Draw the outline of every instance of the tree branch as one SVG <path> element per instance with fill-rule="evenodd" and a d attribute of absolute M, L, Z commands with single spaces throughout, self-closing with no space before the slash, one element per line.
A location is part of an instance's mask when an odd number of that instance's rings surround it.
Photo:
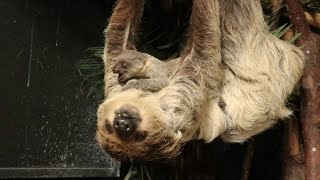
<path fill-rule="evenodd" d="M 315 180 L 319 179 L 320 175 L 320 106 L 320 71 L 319 52 L 317 38 L 311 32 L 300 1 L 298 0 L 285 0 L 288 10 L 289 17 L 294 26 L 297 31 L 302 33 L 302 36 L 297 40 L 297 45 L 302 47 L 306 57 L 306 63 L 305 68 L 302 79 L 301 98 L 301 119 L 303 131 L 304 146 L 305 150 L 306 157 L 306 161 L 305 180 Z"/>

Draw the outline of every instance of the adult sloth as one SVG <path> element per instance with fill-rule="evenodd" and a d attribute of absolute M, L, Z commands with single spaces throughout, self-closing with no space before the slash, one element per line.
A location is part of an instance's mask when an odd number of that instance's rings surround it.
<path fill-rule="evenodd" d="M 130 159 L 147 160 L 172 157 L 178 154 L 184 142 L 194 139 L 202 139 L 209 142 L 220 135 L 225 140 L 231 142 L 241 142 L 267 129 L 279 119 L 289 116 L 290 112 L 285 106 L 286 99 L 301 76 L 304 62 L 302 52 L 296 47 L 280 40 L 270 34 L 264 21 L 261 6 L 259 0 L 194 0 L 189 30 L 188 41 L 180 59 L 181 63 L 169 79 L 169 85 L 155 93 L 148 92 L 137 89 L 123 90 L 123 86 L 118 83 L 117 75 L 112 72 L 112 68 L 116 63 L 117 56 L 124 52 L 135 48 L 134 41 L 143 7 L 143 0 L 119 0 L 106 31 L 106 39 L 104 57 L 105 63 L 106 99 L 100 106 L 98 110 L 98 122 L 97 139 L 100 145 L 115 158 L 122 160 Z M 150 62 L 154 57 L 148 55 L 145 62 Z"/>

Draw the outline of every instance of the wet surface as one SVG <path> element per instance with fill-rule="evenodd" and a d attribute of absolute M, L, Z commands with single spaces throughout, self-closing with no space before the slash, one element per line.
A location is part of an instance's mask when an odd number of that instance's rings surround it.
<path fill-rule="evenodd" d="M 44 0 L 21 1 L 17 0 L 5 0 L 0 2 L 0 78 L 1 82 L 0 89 L 0 177 L 7 176 L 12 177 L 16 176 L 31 177 L 39 176 L 44 177 L 64 176 L 68 177 L 81 176 L 114 176 L 118 174 L 119 163 L 111 160 L 96 144 L 95 137 L 97 104 L 102 98 L 87 99 L 80 91 L 81 78 L 77 70 L 76 65 L 80 58 L 83 51 L 89 47 L 102 46 L 103 38 L 103 30 L 113 3 L 103 1 L 63 0 L 52 1 Z"/>

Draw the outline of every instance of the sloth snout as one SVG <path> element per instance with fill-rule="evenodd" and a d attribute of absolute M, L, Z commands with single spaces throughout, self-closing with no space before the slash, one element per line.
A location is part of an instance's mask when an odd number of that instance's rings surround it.
<path fill-rule="evenodd" d="M 136 131 L 137 127 L 141 120 L 140 116 L 136 109 L 127 106 L 123 106 L 117 111 L 115 117 L 114 116 L 113 126 L 118 136 L 125 139 L 131 136 Z"/>
<path fill-rule="evenodd" d="M 122 137 L 126 137 L 131 135 L 134 132 L 135 128 L 135 124 L 131 121 L 133 120 L 129 119 L 116 118 L 114 121 L 114 128 L 117 134 Z"/>

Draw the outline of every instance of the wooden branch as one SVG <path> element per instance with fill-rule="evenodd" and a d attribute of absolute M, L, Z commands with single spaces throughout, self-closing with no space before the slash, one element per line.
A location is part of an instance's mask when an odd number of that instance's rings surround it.
<path fill-rule="evenodd" d="M 318 180 L 320 176 L 320 62 L 320 58 L 317 39 L 311 32 L 300 1 L 298 0 L 285 0 L 288 8 L 288 14 L 291 21 L 297 31 L 302 33 L 302 36 L 297 40 L 297 45 L 302 47 L 306 57 L 306 63 L 305 68 L 302 79 L 301 100 L 301 119 L 303 131 L 304 147 L 305 149 L 306 159 L 305 180 Z"/>
<path fill-rule="evenodd" d="M 254 153 L 255 141 L 253 140 L 251 141 L 250 141 L 246 149 L 246 152 L 242 166 L 242 180 L 248 180 L 250 175 L 251 166 L 252 164 L 252 160 Z"/>
<path fill-rule="evenodd" d="M 289 157 L 293 159 L 296 163 L 302 163 L 305 161 L 303 155 L 304 155 L 303 150 L 300 149 L 300 141 L 299 124 L 297 119 L 291 118 L 288 123 L 288 153 Z"/>
<path fill-rule="evenodd" d="M 306 11 L 304 12 L 308 22 L 308 24 L 315 28 L 320 29 L 320 13 L 317 13 L 309 12 Z M 277 12 L 281 8 L 283 4 L 283 0 L 271 0 L 271 9 L 273 12 Z M 279 17 L 278 16 L 276 20 L 277 22 L 279 21 Z"/>
<path fill-rule="evenodd" d="M 304 12 L 308 22 L 311 26 L 315 28 L 320 29 L 320 13 L 314 13 Z"/>
<path fill-rule="evenodd" d="M 299 179 L 296 177 L 303 177 L 300 179 L 303 179 L 305 174 L 304 161 L 305 163 L 304 156 L 305 156 L 302 147 L 300 146 L 302 143 L 299 121 L 293 116 L 288 120 L 285 130 L 285 135 L 283 140 L 284 142 L 284 149 L 282 168 L 282 180 L 286 180 Z M 287 41 L 294 37 L 295 33 L 293 28 L 291 27 L 284 35 L 282 38 L 285 41 Z M 292 101 L 294 102 L 290 102 L 290 104 L 292 103 L 296 105 L 300 103 L 296 100 Z M 298 97 L 294 97 L 295 100 Z"/>
<path fill-rule="evenodd" d="M 290 158 L 282 162 L 283 168 L 284 168 L 283 171 L 282 177 L 278 179 L 285 180 L 304 180 L 305 178 L 305 167 L 303 163 L 300 164 L 295 161 L 294 159 Z"/>
<path fill-rule="evenodd" d="M 304 155 L 302 148 L 300 145 L 302 141 L 300 137 L 299 125 L 298 120 L 293 117 L 291 117 L 288 121 L 287 125 L 285 129 L 285 135 L 283 139 L 284 143 L 283 155 L 282 164 L 282 177 L 279 179 L 286 180 L 293 180 L 304 179 L 305 174 Z"/>

